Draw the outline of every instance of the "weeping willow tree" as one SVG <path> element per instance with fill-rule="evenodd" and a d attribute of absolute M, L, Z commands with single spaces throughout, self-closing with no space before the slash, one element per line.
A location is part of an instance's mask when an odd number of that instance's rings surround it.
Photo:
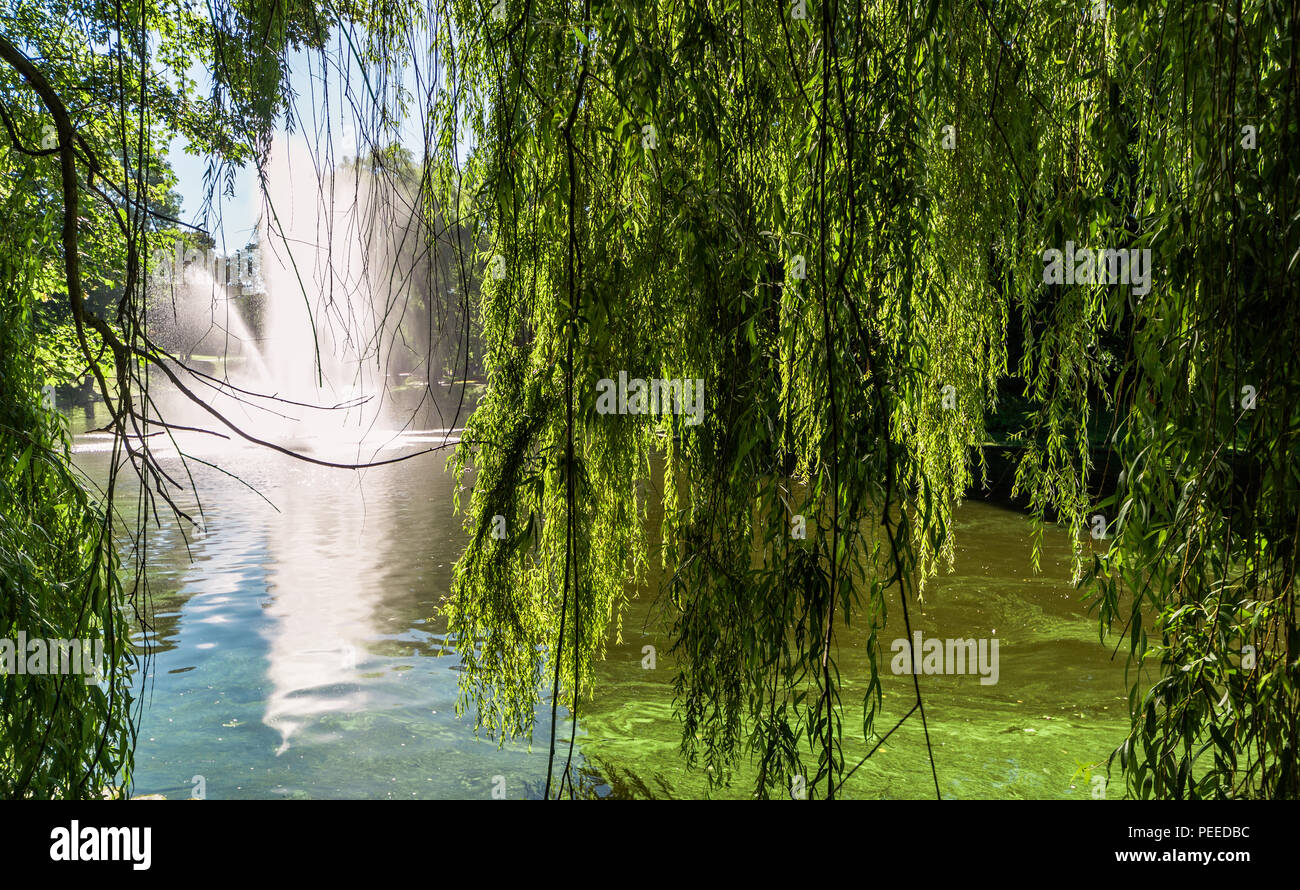
<path fill-rule="evenodd" d="M 118 559 L 105 513 L 70 467 L 68 434 L 61 417 L 49 405 L 43 378 L 37 374 L 36 343 L 32 337 L 34 305 L 30 288 L 39 268 L 40 241 L 23 225 L 0 234 L 0 423 L 0 633 L 10 644 L 0 686 L 0 798 L 97 797 L 113 793 L 129 776 L 135 736 L 129 669 L 136 662 L 127 641 L 130 628 Z M 23 202 L 10 193 L 0 204 L 20 220 Z M 26 672 L 14 668 L 17 658 L 26 661 Z"/>
<path fill-rule="evenodd" d="M 1131 688 L 1132 729 L 1116 757 L 1135 797 L 1297 797 L 1298 632 L 1294 593 L 1300 495 L 1295 459 L 1298 307 L 1290 279 L 1297 256 L 1297 5 L 1280 2 L 772 2 L 558 2 L 543 0 L 317 2 L 226 0 L 208 5 L 70 3 L 90 27 L 86 53 L 114 47 L 119 70 L 145 72 L 115 99 L 123 131 L 138 134 L 159 119 L 217 158 L 213 182 L 232 164 L 264 163 L 274 123 L 298 119 L 288 69 L 298 52 L 340 72 L 359 140 L 382 150 L 404 114 L 418 112 L 424 128 L 420 204 L 472 232 L 490 386 L 453 461 L 467 483 L 467 543 L 445 611 L 464 666 L 461 704 L 491 733 L 530 736 L 539 701 L 552 709 L 550 797 L 570 779 L 553 735 L 561 703 L 577 718 L 631 588 L 662 555 L 685 757 L 722 782 L 742 760 L 758 764 L 757 795 L 784 794 L 793 776 L 807 776 L 811 793 L 832 798 L 863 753 L 844 743 L 846 719 L 880 735 L 879 632 L 890 608 L 903 615 L 953 557 L 952 507 L 975 484 L 991 418 L 1013 428 L 1022 452 L 1015 482 L 1039 522 L 1061 521 L 1076 537 L 1074 574 L 1096 606 L 1100 634 L 1158 677 Z M 144 215 L 125 214 L 124 309 L 105 322 L 79 304 L 76 197 L 104 166 L 58 101 L 76 84 L 38 81 L 59 53 L 7 53 L 12 90 L 35 90 L 57 124 L 67 292 L 95 369 L 121 442 L 148 425 L 148 367 L 183 385 L 140 316 Z M 601 382 L 621 378 L 702 382 L 703 412 L 609 413 Z M 866 628 L 872 672 L 860 701 L 842 701 L 838 641 L 849 626 Z M 27 26 L 69 4 L 22 3 L 3 27 Z M 199 102 L 184 75 L 193 62 L 212 71 L 212 98 Z M 1097 496 L 1099 452 L 1122 470 L 1114 496 Z M 120 165 L 132 209 L 149 204 L 129 155 Z M 1104 275 L 1075 264 L 1076 247 L 1104 253 Z M 662 500 L 661 541 L 649 541 L 649 497 Z M 146 449 L 133 455 L 144 479 L 164 488 Z M 923 689 L 914 678 L 913 720 L 927 734 Z M 1001 399 L 1011 383 L 1026 409 L 1008 420 Z M 1104 550 L 1087 542 L 1097 516 L 1109 533 Z M 181 88 L 149 76 L 154 63 L 174 73 Z"/>
<path fill-rule="evenodd" d="M 473 164 L 499 275 L 486 280 L 483 311 L 491 385 L 457 460 L 475 473 L 467 510 L 470 538 L 447 610 L 466 665 L 465 691 L 486 727 L 524 733 L 547 686 L 578 715 L 629 583 L 647 568 L 646 509 L 654 456 L 663 455 L 663 562 L 671 614 L 684 754 L 722 781 L 742 757 L 759 764 L 757 794 L 783 793 L 793 775 L 809 775 L 812 792 L 833 797 L 846 769 L 836 635 L 851 624 L 867 626 L 873 666 L 887 609 L 903 610 L 952 553 L 951 508 L 965 492 L 1004 377 L 1021 380 L 1030 408 L 1016 435 L 1024 447 L 1015 482 L 1040 520 L 1049 512 L 1076 533 L 1076 578 L 1088 582 L 1103 634 L 1119 633 L 1134 665 L 1158 666 L 1158 682 L 1131 689 L 1133 731 L 1117 752 L 1134 796 L 1295 797 L 1298 657 L 1294 554 L 1300 523 L 1294 402 L 1298 308 L 1289 278 L 1297 256 L 1295 4 L 882 2 L 548 3 L 529 1 L 459 7 L 456 73 L 473 97 L 478 151 Z M 598 384 L 626 377 L 702 379 L 708 407 L 699 426 L 669 414 L 608 414 L 597 409 Z M 1044 257 L 1073 247 L 1132 252 L 1129 276 L 1052 275 Z M 1123 473 L 1115 496 L 1097 504 L 1092 442 L 1101 436 Z M 882 699 L 875 666 L 858 712 L 869 737 Z M 1110 527 L 1109 549 L 1094 553 L 1082 534 L 1097 515 Z M 920 687 L 907 719 L 926 720 Z M 807 538 L 791 537 L 794 516 L 807 521 Z M 1019 342 L 1019 363 L 1009 367 L 1007 343 Z"/>

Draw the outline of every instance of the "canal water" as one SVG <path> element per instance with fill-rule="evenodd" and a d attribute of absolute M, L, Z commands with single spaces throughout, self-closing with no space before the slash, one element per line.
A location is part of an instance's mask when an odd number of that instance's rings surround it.
<path fill-rule="evenodd" d="M 181 445 L 240 478 L 191 462 L 206 530 L 184 532 L 160 507 L 161 525 L 148 531 L 152 658 L 138 685 L 143 707 L 132 794 L 180 798 L 442 798 L 539 797 L 546 778 L 550 704 L 539 705 L 533 745 L 475 737 L 470 716 L 455 714 L 459 665 L 434 610 L 446 593 L 465 538 L 451 504 L 457 482 L 445 468 L 447 451 L 357 472 L 318 467 L 250 446 L 184 440 Z M 1040 574 L 1030 571 L 1031 527 L 1023 514 L 971 500 L 957 510 L 957 569 L 936 579 L 910 617 L 924 637 L 998 639 L 998 682 L 984 686 L 977 674 L 922 676 L 921 682 L 941 793 L 948 798 L 1094 798 L 1100 786 L 1082 771 L 1110 755 L 1126 730 L 1125 646 L 1113 657 L 1069 576 L 1068 540 L 1061 530 L 1047 529 Z M 680 726 L 673 714 L 673 671 L 662 613 L 643 595 L 625 615 L 623 637 L 599 669 L 596 699 L 581 705 L 577 744 L 584 789 L 600 797 L 748 797 L 752 771 L 742 762 L 730 787 L 710 787 L 706 773 L 688 768 L 680 753 Z M 891 799 L 935 796 L 921 725 L 914 715 L 845 783 L 843 796 Z M 845 713 L 845 760 L 856 764 L 869 749 L 860 732 L 860 706 L 866 675 L 862 638 L 838 634 Z M 882 734 L 912 708 L 912 677 L 892 676 L 885 665 L 884 706 L 876 727 Z M 101 485 L 109 468 L 111 438 L 82 432 L 75 437 L 76 463 Z M 376 455 L 380 458 L 439 444 L 455 433 L 428 430 L 395 434 Z M 893 602 L 882 648 L 904 635 L 898 603 Z M 571 726 L 563 707 L 558 735 L 566 748 Z M 118 510 L 131 517 L 135 499 L 119 496 Z M 173 474 L 183 473 L 177 455 L 161 457 Z M 644 667 L 647 645 L 656 648 L 656 667 Z"/>

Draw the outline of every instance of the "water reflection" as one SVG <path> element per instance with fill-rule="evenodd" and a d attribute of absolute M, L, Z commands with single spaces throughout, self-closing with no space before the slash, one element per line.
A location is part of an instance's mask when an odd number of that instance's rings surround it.
<path fill-rule="evenodd" d="M 195 776 L 204 776 L 208 797 L 488 798 L 498 786 L 511 798 L 539 796 L 546 772 L 546 746 L 505 745 L 473 736 L 471 719 L 455 716 L 458 663 L 432 613 L 451 585 L 451 569 L 465 542 L 451 505 L 455 485 L 441 453 L 356 473 L 311 466 L 252 447 L 233 445 L 219 454 L 204 453 L 243 478 L 243 482 L 194 464 L 207 530 L 186 544 L 174 523 L 150 531 L 154 661 L 137 752 L 136 792 L 189 797 Z M 1123 668 L 1097 640 L 1093 621 L 1069 584 L 1065 535 L 1049 532 L 1041 576 L 1028 571 L 1029 529 L 1023 515 L 972 502 L 958 511 L 958 572 L 940 577 L 912 616 L 913 628 L 933 637 L 996 637 L 1002 641 L 1000 682 L 986 686 L 969 676 L 922 677 L 943 793 L 952 797 L 1083 797 L 1070 778 L 1077 765 L 1103 759 L 1123 734 L 1125 714 Z M 607 661 L 597 667 L 597 700 L 583 704 L 579 757 L 591 793 L 614 796 L 697 797 L 709 793 L 703 773 L 686 771 L 680 755 L 680 724 L 673 718 L 671 644 L 651 592 L 632 603 L 621 644 L 610 643 Z M 845 786 L 849 797 L 932 797 L 934 793 L 920 727 L 908 723 Z M 837 636 L 844 684 L 846 755 L 852 763 L 865 750 L 855 716 L 867 673 L 862 636 L 847 631 Z M 886 676 L 880 732 L 911 707 L 911 677 Z M 101 439 L 79 436 L 77 463 L 102 481 L 109 457 Z M 418 431 L 391 438 L 385 454 L 426 447 L 444 431 Z M 734 786 L 714 794 L 744 798 L 750 788 L 743 768 Z M 903 635 L 895 601 L 881 640 Z M 549 702 L 537 709 L 537 741 L 549 735 Z M 645 644 L 659 650 L 656 670 L 641 666 Z M 567 724 L 556 734 L 567 749 Z M 178 473 L 179 458 L 162 457 Z"/>
<path fill-rule="evenodd" d="M 262 722 L 279 732 L 281 743 L 275 752 L 282 755 L 297 732 L 318 722 L 320 716 L 331 712 L 354 713 L 366 710 L 368 697 L 358 680 L 358 654 L 377 633 L 373 603 L 374 579 L 380 570 L 380 549 L 368 543 L 395 534 L 382 512 L 367 516 L 362 481 L 355 473 L 331 480 L 321 479 L 320 467 L 291 468 L 294 477 L 277 500 L 282 516 L 268 527 L 269 577 L 267 679 L 270 686 Z"/>
<path fill-rule="evenodd" d="M 470 721 L 456 718 L 457 661 L 445 644 L 444 629 L 428 619 L 449 585 L 461 538 L 451 507 L 453 484 L 442 453 L 357 473 L 315 467 L 251 447 L 233 446 L 203 455 L 242 477 L 243 482 L 194 463 L 191 468 L 202 496 L 206 533 L 191 534 L 188 552 L 179 529 L 164 516 L 163 528 L 150 530 L 154 662 L 147 682 L 138 687 L 146 702 L 137 751 L 136 792 L 188 798 L 196 776 L 204 776 L 208 798 L 365 797 L 446 798 L 489 797 L 499 776 L 509 797 L 535 796 L 545 773 L 545 755 L 473 736 Z M 78 437 L 76 461 L 92 478 L 106 479 L 109 455 L 94 438 Z M 444 441 L 445 431 L 422 430 L 391 438 L 380 457 Z M 549 733 L 548 708 L 538 709 L 538 733 Z M 161 456 L 170 472 L 180 472 L 178 456 Z M 123 474 L 122 502 L 132 500 Z"/>

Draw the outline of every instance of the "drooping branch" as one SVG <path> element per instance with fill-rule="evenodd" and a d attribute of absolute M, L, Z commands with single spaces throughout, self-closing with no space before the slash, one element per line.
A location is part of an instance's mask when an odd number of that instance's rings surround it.
<path fill-rule="evenodd" d="M 65 283 L 76 329 L 78 343 L 96 378 L 101 394 L 114 416 L 118 417 L 110 391 L 91 350 L 85 330 L 88 325 L 99 334 L 114 353 L 119 382 L 125 384 L 124 374 L 128 373 L 125 346 L 108 324 L 86 308 L 82 291 L 78 228 L 80 191 L 74 149 L 76 129 L 62 99 L 41 71 L 4 36 L 0 34 L 0 57 L 16 71 L 38 95 L 55 121 L 57 136 L 62 190 L 63 220 L 61 238 L 64 255 Z M 127 389 L 123 387 L 119 394 L 124 398 L 129 398 Z"/>

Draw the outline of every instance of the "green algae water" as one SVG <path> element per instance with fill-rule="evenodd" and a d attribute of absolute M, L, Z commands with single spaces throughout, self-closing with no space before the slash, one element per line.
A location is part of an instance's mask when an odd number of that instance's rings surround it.
<path fill-rule="evenodd" d="M 134 642 L 153 651 L 137 685 L 142 710 L 133 793 L 178 798 L 537 798 L 546 777 L 550 703 L 539 705 L 533 745 L 477 737 L 471 716 L 455 714 L 460 665 L 435 614 L 465 540 L 451 504 L 456 484 L 439 454 L 355 473 L 314 466 L 251 447 L 230 445 L 210 455 L 242 480 L 193 463 L 206 530 L 186 533 L 166 516 L 149 532 L 150 628 Z M 977 673 L 920 676 L 941 794 L 947 798 L 1093 798 L 1098 788 L 1088 777 L 1123 738 L 1127 725 L 1124 649 L 1113 658 L 1069 578 L 1068 540 L 1061 530 L 1047 529 L 1040 575 L 1029 571 L 1030 523 L 1018 512 L 970 501 L 957 511 L 957 571 L 940 574 L 911 612 L 912 629 L 925 637 L 998 640 L 997 683 L 984 684 Z M 680 725 L 673 715 L 673 670 L 665 616 L 653 595 L 641 595 L 624 615 L 622 642 L 611 642 L 594 701 L 580 703 L 575 761 L 583 791 L 599 797 L 749 797 L 754 772 L 742 761 L 729 786 L 710 787 L 706 771 L 689 768 L 680 752 Z M 915 713 L 845 782 L 840 795 L 859 798 L 925 798 L 935 794 L 921 723 Z M 845 762 L 856 765 L 870 747 L 861 734 L 860 706 L 866 683 L 865 637 L 839 631 Z M 890 673 L 891 641 L 906 637 L 896 600 L 881 638 L 884 702 L 875 730 L 883 735 L 914 704 L 912 677 Z M 112 439 L 84 432 L 76 438 L 76 461 L 93 481 L 106 479 Z M 381 458 L 446 440 L 447 430 L 394 433 Z M 561 707 L 560 753 L 566 753 L 571 724 Z M 655 665 L 647 668 L 646 646 L 654 646 Z M 181 472 L 175 454 L 163 464 Z"/>
<path fill-rule="evenodd" d="M 1126 734 L 1125 647 L 1112 660 L 1112 647 L 1100 644 L 1096 624 L 1069 578 L 1069 542 L 1061 530 L 1046 530 L 1040 574 L 1030 572 L 1031 527 L 1020 512 L 969 500 L 956 512 L 956 571 L 940 574 L 927 589 L 923 605 L 910 605 L 911 629 L 925 638 L 998 640 L 998 682 L 983 685 L 978 674 L 919 676 L 941 796 L 960 799 L 1089 799 L 1104 793 L 1105 761 Z M 628 796 L 700 797 L 748 797 L 755 771 L 738 768 L 730 789 L 710 789 L 705 773 L 683 769 L 679 726 L 672 716 L 672 668 L 663 621 L 644 601 L 634 601 L 621 644 L 611 646 L 603 672 L 607 691 L 581 713 L 583 753 Z M 843 784 L 842 796 L 873 799 L 934 798 L 934 784 L 920 719 L 915 713 Z M 861 700 L 867 688 L 866 633 L 837 632 L 842 688 L 845 764 L 852 768 L 872 749 L 861 733 Z M 890 673 L 891 642 L 907 638 L 896 597 L 879 637 L 882 653 L 883 706 L 876 717 L 876 734 L 885 735 L 911 708 L 916 699 L 911 675 Z M 645 668 L 644 646 L 655 646 L 656 668 Z"/>

